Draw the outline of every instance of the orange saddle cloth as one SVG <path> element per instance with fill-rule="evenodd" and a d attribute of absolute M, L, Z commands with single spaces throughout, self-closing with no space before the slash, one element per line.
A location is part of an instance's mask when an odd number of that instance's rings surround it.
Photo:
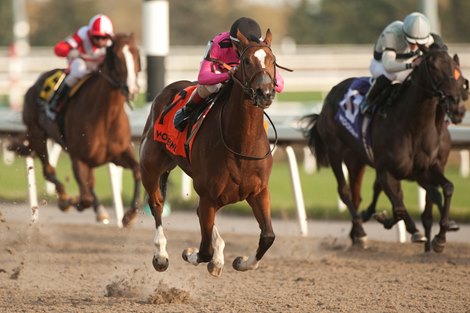
<path fill-rule="evenodd" d="M 167 105 L 154 123 L 154 140 L 160 142 L 164 143 L 167 150 L 174 155 L 190 159 L 192 145 L 199 129 L 207 114 L 214 104 L 212 103 L 200 114 L 198 116 L 196 121 L 192 121 L 191 119 L 183 132 L 179 132 L 174 126 L 174 117 L 177 111 L 185 105 L 197 86 L 197 84 L 186 88 L 178 93 L 170 104 Z"/>

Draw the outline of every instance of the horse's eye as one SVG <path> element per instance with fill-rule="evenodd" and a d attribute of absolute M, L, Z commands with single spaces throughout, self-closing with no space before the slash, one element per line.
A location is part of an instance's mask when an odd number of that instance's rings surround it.
<path fill-rule="evenodd" d="M 243 60 L 245 61 L 243 61 L 245 65 L 250 65 L 251 62 L 250 61 L 247 57 L 246 59 Z"/>

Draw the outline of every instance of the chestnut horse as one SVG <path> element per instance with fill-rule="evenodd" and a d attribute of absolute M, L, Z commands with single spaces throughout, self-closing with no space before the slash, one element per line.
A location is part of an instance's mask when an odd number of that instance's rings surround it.
<path fill-rule="evenodd" d="M 393 217 L 394 222 L 407 217 L 400 181 L 404 179 L 416 181 L 431 194 L 437 185 L 443 189 L 444 201 L 440 222 L 441 228 L 433 241 L 436 251 L 442 250 L 446 240 L 445 236 L 448 225 L 448 217 L 453 187 L 444 175 L 439 161 L 438 154 L 446 113 L 453 123 L 459 123 L 463 118 L 465 110 L 461 100 L 463 81 L 457 57 L 451 58 L 445 49 L 433 47 L 425 51 L 422 62 L 413 72 L 409 80 L 404 82 L 399 93 L 393 101 L 393 105 L 382 107 L 382 114 L 375 115 L 371 122 L 371 147 L 373 154 L 373 161 L 369 157 L 363 146 L 335 120 L 338 104 L 343 98 L 353 79 L 348 79 L 335 86 L 326 97 L 321 113 L 307 116 L 310 121 L 308 133 L 309 144 L 317 157 L 319 165 L 324 166 L 331 165 L 338 183 L 338 192 L 342 201 L 347 205 L 352 218 L 352 228 L 350 234 L 353 244 L 365 246 L 367 239 L 358 210 L 361 199 L 360 190 L 366 163 L 375 168 L 378 186 L 382 188 L 392 203 Z M 341 165 L 343 161 L 349 170 L 349 186 L 347 185 Z M 417 233 L 414 223 L 406 223 L 409 233 Z"/>
<path fill-rule="evenodd" d="M 162 223 L 162 211 L 165 198 L 167 178 L 171 170 L 178 166 L 193 179 L 193 186 L 199 197 L 199 204 L 197 210 L 201 231 L 200 248 L 189 248 L 183 251 L 183 259 L 194 265 L 208 261 L 207 269 L 213 276 L 221 276 L 224 264 L 223 252 L 225 244 L 215 225 L 215 213 L 225 205 L 246 200 L 251 207 L 261 230 L 257 253 L 251 257 L 241 256 L 232 261 L 234 269 L 241 271 L 256 269 L 260 260 L 273 243 L 275 238 L 271 221 L 268 182 L 272 167 L 272 158 L 269 142 L 263 121 L 264 110 L 270 106 L 275 95 L 275 57 L 270 48 L 272 35 L 269 29 L 263 42 L 252 42 L 239 33 L 237 34 L 242 46 L 239 69 L 232 77 L 231 83 L 225 86 L 219 98 L 205 119 L 193 144 L 189 162 L 187 158 L 175 156 L 167 151 L 164 143 L 154 141 L 153 126 L 159 115 L 180 90 L 194 84 L 188 81 L 179 81 L 166 86 L 153 102 L 151 111 L 146 123 L 140 148 L 142 179 L 143 184 L 149 196 L 148 202 L 155 220 L 156 233 L 154 241 L 156 251 L 153 257 L 153 265 L 157 271 L 165 271 L 170 263 Z"/>
<path fill-rule="evenodd" d="M 125 110 L 125 105 L 129 98 L 138 91 L 137 74 L 140 70 L 139 54 L 134 35 L 116 34 L 112 45 L 107 48 L 106 56 L 99 70 L 86 80 L 76 93 L 67 100 L 64 111 L 60 112 L 57 119 L 63 123 L 62 127 L 58 127 L 58 123 L 48 118 L 44 112 L 43 107 L 38 104 L 39 94 L 46 78 L 54 71 L 43 73 L 31 88 L 27 92 L 24 99 L 23 121 L 26 126 L 25 142 L 12 144 L 11 149 L 21 154 L 33 153 L 41 160 L 44 177 L 55 185 L 58 196 L 58 205 L 61 210 L 67 210 L 72 204 L 80 211 L 91 206 L 95 209 L 98 221 L 107 222 L 108 218 L 107 212 L 100 204 L 94 190 L 95 181 L 93 169 L 109 162 L 132 170 L 135 184 L 131 208 L 124 218 L 124 225 L 135 215 L 139 204 L 141 178 L 139 165 L 136 159 L 131 143 L 130 125 Z M 57 177 L 55 170 L 50 164 L 46 143 L 49 138 L 60 144 L 65 151 L 70 155 L 74 176 L 79 186 L 80 194 L 79 199 L 73 199 L 68 196 L 62 183 Z"/>

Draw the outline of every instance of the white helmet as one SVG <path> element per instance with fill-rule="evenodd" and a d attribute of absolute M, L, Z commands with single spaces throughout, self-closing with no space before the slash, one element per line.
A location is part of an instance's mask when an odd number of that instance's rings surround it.
<path fill-rule="evenodd" d="M 96 36 L 111 37 L 114 35 L 113 30 L 113 25 L 110 19 L 105 15 L 99 14 L 90 19 L 88 27 L 89 27 L 89 34 L 92 36 Z"/>
<path fill-rule="evenodd" d="M 405 33 L 408 42 L 416 44 L 424 44 L 428 41 L 430 34 L 431 28 L 430 23 L 427 17 L 420 13 L 416 12 L 410 14 L 404 19 L 403 24 L 403 29 Z"/>

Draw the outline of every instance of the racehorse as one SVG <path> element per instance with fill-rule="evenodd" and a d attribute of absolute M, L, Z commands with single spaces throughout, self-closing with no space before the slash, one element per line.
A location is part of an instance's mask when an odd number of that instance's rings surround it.
<path fill-rule="evenodd" d="M 193 186 L 200 198 L 197 210 L 201 231 L 200 248 L 188 248 L 183 251 L 183 259 L 194 265 L 208 261 L 207 268 L 211 275 L 220 277 L 224 264 L 223 252 L 225 244 L 215 225 L 215 213 L 225 205 L 246 200 L 251 207 L 261 230 L 257 252 L 253 257 L 239 256 L 233 262 L 233 268 L 239 271 L 257 269 L 260 260 L 273 243 L 275 238 L 271 221 L 268 182 L 272 167 L 272 157 L 269 142 L 263 121 L 264 110 L 270 106 L 275 95 L 275 57 L 270 48 L 272 35 L 268 29 L 263 42 L 250 41 L 239 32 L 238 37 L 241 43 L 240 64 L 230 83 L 225 86 L 199 130 L 188 158 L 171 154 L 162 142 L 154 141 L 153 126 L 162 111 L 166 109 L 180 90 L 195 84 L 188 81 L 177 81 L 165 87 L 152 103 L 152 108 L 144 129 L 140 148 L 142 181 L 149 196 L 148 202 L 155 220 L 156 232 L 154 242 L 156 249 L 153 259 L 153 266 L 158 271 L 165 271 L 169 264 L 169 258 L 166 248 L 166 240 L 162 225 L 162 213 L 168 176 L 171 170 L 178 166 L 193 179 Z M 168 123 L 173 123 L 171 118 Z"/>
<path fill-rule="evenodd" d="M 441 228 L 433 241 L 433 246 L 444 246 L 446 239 L 445 235 L 448 224 L 448 216 L 453 187 L 443 174 L 438 161 L 439 144 L 444 125 L 444 120 L 447 113 L 453 123 L 459 123 L 463 118 L 465 110 L 461 101 L 462 79 L 457 57 L 451 58 L 445 49 L 432 47 L 425 50 L 421 64 L 412 72 L 411 77 L 400 86 L 400 91 L 393 100 L 393 105 L 381 107 L 381 114 L 376 114 L 370 123 L 371 133 L 370 149 L 373 153 L 368 153 L 361 143 L 335 119 L 339 103 L 343 98 L 355 78 L 348 78 L 334 87 L 327 96 L 320 114 L 314 114 L 304 117 L 310 121 L 307 131 L 309 144 L 316 156 L 320 167 L 331 165 L 338 184 L 338 192 L 342 201 L 347 205 L 352 218 L 352 228 L 350 234 L 353 244 L 365 247 L 367 239 L 358 210 L 361 199 L 360 190 L 366 163 L 375 168 L 378 183 L 392 202 L 393 218 L 395 222 L 407 216 L 400 181 L 404 179 L 416 181 L 428 191 L 437 185 L 443 189 L 444 201 L 440 224 Z M 341 165 L 343 161 L 349 171 L 349 186 L 347 185 Z M 407 230 L 412 233 L 418 231 L 415 227 Z"/>
<path fill-rule="evenodd" d="M 95 180 L 93 170 L 96 167 L 109 162 L 132 170 L 135 187 L 130 209 L 122 219 L 125 225 L 135 216 L 139 203 L 141 178 L 139 165 L 132 147 L 129 121 L 125 109 L 125 103 L 138 91 L 137 74 L 140 70 L 139 51 L 133 34 L 116 34 L 112 45 L 108 47 L 105 58 L 98 71 L 92 74 L 75 93 L 68 99 L 64 109 L 57 117 L 58 122 L 52 120 L 47 117 L 42 106 L 38 104 L 39 96 L 45 81 L 55 70 L 42 74 L 25 95 L 24 100 L 23 121 L 26 126 L 25 143 L 21 142 L 13 143 L 10 148 L 22 155 L 33 153 L 41 160 L 43 174 L 46 179 L 54 184 L 58 195 L 58 207 L 65 212 L 72 204 L 80 211 L 93 205 L 99 222 L 107 222 L 108 214 L 99 201 L 94 191 Z M 80 195 L 77 200 L 68 196 L 62 183 L 57 177 L 55 169 L 50 165 L 46 143 L 48 138 L 57 142 L 70 155 L 74 176 L 79 186 Z M 63 124 L 59 128 L 58 123 Z"/>

